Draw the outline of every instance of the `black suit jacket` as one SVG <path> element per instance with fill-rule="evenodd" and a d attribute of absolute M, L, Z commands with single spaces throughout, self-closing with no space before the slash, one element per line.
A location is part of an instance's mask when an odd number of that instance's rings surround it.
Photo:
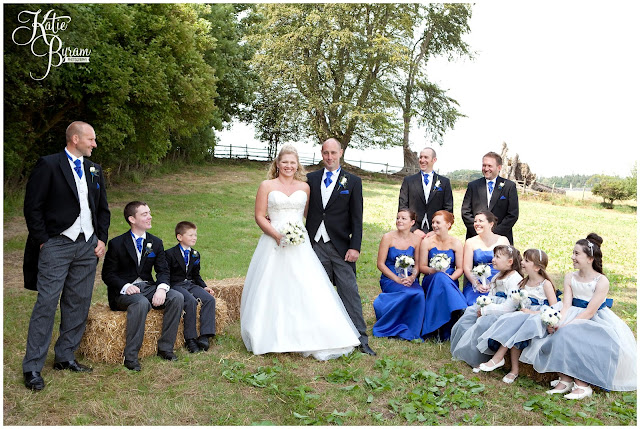
<path fill-rule="evenodd" d="M 398 210 L 408 208 L 416 213 L 416 222 L 411 231 L 422 229 L 426 233 L 431 231 L 431 220 L 435 212 L 442 210 L 453 212 L 453 198 L 452 191 L 449 179 L 434 172 L 432 178 L 431 188 L 428 201 L 425 200 L 423 185 L 422 173 L 420 173 L 405 177 L 400 189 Z M 421 228 L 422 222 L 426 212 L 428 222 L 423 229 Z"/>
<path fill-rule="evenodd" d="M 467 238 L 471 237 L 476 235 L 473 225 L 475 214 L 481 211 L 490 210 L 498 219 L 498 223 L 494 227 L 494 233 L 507 237 L 510 243 L 513 244 L 513 236 L 512 229 L 518 219 L 519 213 L 519 205 L 516 184 L 510 180 L 497 176 L 496 181 L 488 209 L 487 207 L 487 197 L 486 180 L 484 177 L 476 180 L 469 183 L 463 200 L 461 211 L 462 217 L 467 229 Z"/>
<path fill-rule="evenodd" d="M 362 182 L 360 178 L 341 169 L 340 173 L 332 193 L 324 209 L 322 204 L 321 185 L 324 168 L 307 174 L 308 182 L 310 189 L 310 198 L 306 226 L 310 239 L 313 240 L 322 221 L 324 220 L 326 229 L 331 241 L 341 255 L 345 255 L 349 248 L 360 251 L 362 239 L 363 219 L 363 207 Z M 351 265 L 355 268 L 355 263 Z"/>
<path fill-rule="evenodd" d="M 80 203 L 72 168 L 69 163 L 66 153 L 62 152 L 42 157 L 38 160 L 27 182 L 24 204 L 24 214 L 29 232 L 24 255 L 23 268 L 25 288 L 36 290 L 40 246 L 52 237 L 59 235 L 73 224 L 80 213 Z M 88 201 L 92 214 L 92 222 L 97 238 L 105 243 L 108 239 L 108 231 L 110 223 L 110 213 L 107 201 L 106 188 L 102 168 L 85 157 L 83 163 L 83 178 L 88 184 Z M 89 172 L 91 167 L 95 169 L 94 173 Z"/>
<path fill-rule="evenodd" d="M 167 262 L 170 273 L 170 285 L 172 286 L 185 280 L 190 280 L 203 288 L 208 287 L 200 275 L 200 253 L 196 251 L 192 248 L 190 253 L 189 260 L 190 262 L 188 268 L 186 267 L 183 254 L 179 244 L 165 251 L 165 253 Z"/>
<path fill-rule="evenodd" d="M 107 284 L 109 305 L 112 310 L 118 310 L 116 300 L 125 284 L 134 282 L 138 277 L 151 284 L 157 284 L 164 283 L 170 286 L 170 277 L 162 240 L 148 232 L 144 241 L 140 264 L 138 264 L 135 246 L 130 231 L 114 238 L 109 242 L 102 270 L 102 280 Z M 157 282 L 153 280 L 152 269 L 156 271 Z"/>

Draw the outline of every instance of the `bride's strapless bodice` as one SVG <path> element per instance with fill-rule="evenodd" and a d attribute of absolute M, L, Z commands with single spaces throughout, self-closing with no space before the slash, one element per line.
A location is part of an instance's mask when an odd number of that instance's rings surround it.
<path fill-rule="evenodd" d="M 268 195 L 268 204 L 267 213 L 272 224 L 276 227 L 287 222 L 295 222 L 304 224 L 303 220 L 303 216 L 307 198 L 306 193 L 302 190 L 297 190 L 288 196 L 280 191 L 271 191 Z"/>

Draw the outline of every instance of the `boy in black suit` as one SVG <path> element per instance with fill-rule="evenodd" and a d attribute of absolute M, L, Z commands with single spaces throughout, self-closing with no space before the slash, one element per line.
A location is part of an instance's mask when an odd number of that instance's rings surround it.
<path fill-rule="evenodd" d="M 191 353 L 209 350 L 209 338 L 215 337 L 215 300 L 212 289 L 208 288 L 200 275 L 200 254 L 193 247 L 197 240 L 197 228 L 193 222 L 183 221 L 176 224 L 175 233 L 179 244 L 165 252 L 170 272 L 171 289 L 180 292 L 184 298 L 184 329 L 185 345 Z M 197 335 L 196 322 L 197 300 L 201 300 L 200 321 L 200 336 Z"/>
<path fill-rule="evenodd" d="M 139 201 L 132 201 L 125 206 L 124 217 L 132 228 L 109 242 L 102 271 L 102 279 L 107 284 L 110 309 L 117 311 L 127 311 L 126 344 L 124 352 L 125 359 L 124 366 L 132 371 L 140 371 L 140 365 L 138 361 L 138 352 L 142 345 L 147 314 L 151 308 L 164 308 L 162 331 L 158 344 L 158 356 L 171 361 L 178 360 L 173 351 L 184 302 L 182 294 L 169 288 L 170 278 L 162 240 L 147 232 L 151 227 L 151 214 L 147 204 Z M 152 268 L 156 270 L 157 282 L 153 279 Z"/>

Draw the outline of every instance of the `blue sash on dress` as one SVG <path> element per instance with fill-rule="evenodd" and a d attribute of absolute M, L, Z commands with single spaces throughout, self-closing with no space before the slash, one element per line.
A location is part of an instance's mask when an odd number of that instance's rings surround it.
<path fill-rule="evenodd" d="M 587 308 L 589 301 L 581 300 L 583 299 L 573 298 L 572 301 L 572 305 L 578 307 L 583 308 Z M 613 299 L 608 298 L 599 306 L 598 310 L 603 309 L 605 306 L 611 308 L 613 304 Z"/>
<path fill-rule="evenodd" d="M 507 297 L 505 292 L 498 292 L 494 295 L 498 297 L 504 298 L 506 299 Z"/>

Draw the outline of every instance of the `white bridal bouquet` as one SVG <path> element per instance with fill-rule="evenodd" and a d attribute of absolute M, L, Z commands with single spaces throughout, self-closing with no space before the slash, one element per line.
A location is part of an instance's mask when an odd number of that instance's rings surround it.
<path fill-rule="evenodd" d="M 434 255 L 429 262 L 429 266 L 434 269 L 438 271 L 445 271 L 449 268 L 451 263 L 451 259 L 448 255 L 443 253 L 441 253 Z"/>
<path fill-rule="evenodd" d="M 409 277 L 413 270 L 415 263 L 414 259 L 407 255 L 401 255 L 396 258 L 395 264 L 396 272 L 401 278 Z"/>
<path fill-rule="evenodd" d="M 527 290 L 521 289 L 517 291 L 512 292 L 510 296 L 512 300 L 516 303 L 517 309 L 520 310 L 527 307 L 530 303 Z"/>
<path fill-rule="evenodd" d="M 479 296 L 476 300 L 476 304 L 481 308 L 486 306 L 492 303 L 492 301 L 489 296 L 483 295 L 481 296 Z"/>
<path fill-rule="evenodd" d="M 472 272 L 476 277 L 480 279 L 484 288 L 486 288 L 486 282 L 487 278 L 491 275 L 491 268 L 489 265 L 485 264 L 478 264 L 477 266 L 473 267 Z M 477 290 L 474 283 L 473 287 L 472 285 L 474 291 L 476 291 Z"/>
<path fill-rule="evenodd" d="M 561 318 L 561 312 L 557 311 L 550 307 L 544 307 L 540 315 L 541 320 L 544 325 L 548 326 L 557 327 Z"/>
<path fill-rule="evenodd" d="M 301 244 L 305 242 L 304 227 L 298 223 L 288 222 L 279 232 L 284 236 L 280 242 L 280 246 L 283 247 L 291 245 L 295 246 Z"/>

